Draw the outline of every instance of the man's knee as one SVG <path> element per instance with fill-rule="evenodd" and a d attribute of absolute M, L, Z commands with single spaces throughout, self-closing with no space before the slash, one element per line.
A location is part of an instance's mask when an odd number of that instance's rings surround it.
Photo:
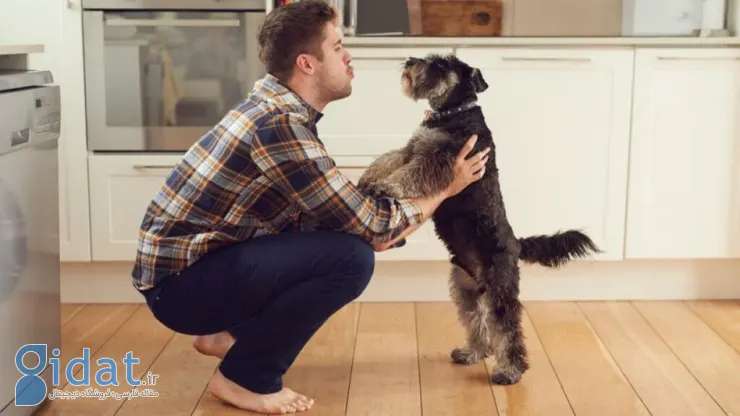
<path fill-rule="evenodd" d="M 358 297 L 366 288 L 374 272 L 375 264 L 375 250 L 370 244 L 354 236 L 348 236 L 344 252 L 346 257 L 342 260 L 343 269 L 340 273 L 347 277 L 347 282 L 348 294 L 354 298 Z"/>

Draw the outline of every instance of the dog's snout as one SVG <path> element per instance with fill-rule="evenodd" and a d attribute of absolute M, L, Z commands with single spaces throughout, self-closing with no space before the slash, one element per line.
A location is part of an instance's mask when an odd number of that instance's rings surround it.
<path fill-rule="evenodd" d="M 421 62 L 421 59 L 413 57 L 409 57 L 406 61 L 405 63 L 405 67 L 407 68 L 411 67 L 420 62 Z"/>

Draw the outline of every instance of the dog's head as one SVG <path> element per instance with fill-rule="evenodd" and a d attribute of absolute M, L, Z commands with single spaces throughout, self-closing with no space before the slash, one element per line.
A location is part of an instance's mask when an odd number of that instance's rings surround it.
<path fill-rule="evenodd" d="M 470 66 L 453 55 L 441 55 L 431 54 L 423 58 L 410 57 L 404 64 L 401 80 L 404 93 L 413 100 L 427 99 L 433 109 L 438 109 L 442 107 L 455 106 L 476 98 L 477 94 L 486 90 L 488 86 L 479 69 Z"/>

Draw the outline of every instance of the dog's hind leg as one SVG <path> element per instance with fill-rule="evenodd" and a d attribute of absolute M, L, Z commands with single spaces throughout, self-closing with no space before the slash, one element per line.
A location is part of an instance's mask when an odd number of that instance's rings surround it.
<path fill-rule="evenodd" d="M 487 318 L 487 305 L 480 302 L 482 298 L 475 283 L 465 270 L 453 263 L 449 281 L 450 295 L 457 308 L 458 317 L 466 331 L 467 339 L 466 346 L 453 349 L 450 356 L 454 362 L 460 364 L 473 364 L 491 355 L 490 336 L 490 329 Z"/>
<path fill-rule="evenodd" d="M 491 378 L 492 383 L 502 385 L 516 384 L 523 374 L 529 367 L 521 322 L 523 311 L 523 307 L 518 298 L 519 292 L 519 270 L 516 257 L 509 253 L 501 253 L 495 255 L 490 268 L 486 268 L 480 276 L 485 280 L 487 288 L 485 295 L 489 306 L 487 322 L 491 329 L 491 340 L 493 355 L 496 361 Z"/>

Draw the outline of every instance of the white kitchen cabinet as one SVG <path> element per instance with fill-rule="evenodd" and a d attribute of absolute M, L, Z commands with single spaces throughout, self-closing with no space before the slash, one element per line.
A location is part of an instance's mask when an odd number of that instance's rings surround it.
<path fill-rule="evenodd" d="M 148 204 L 162 185 L 166 177 L 181 157 L 176 155 L 94 155 L 89 158 L 90 178 L 90 190 L 92 257 L 93 261 L 133 261 L 136 255 L 138 232 Z"/>
<path fill-rule="evenodd" d="M 401 86 L 401 73 L 403 64 L 409 56 L 423 56 L 429 53 L 449 54 L 453 52 L 453 48 L 391 48 L 351 47 L 350 51 L 355 74 L 352 93 L 349 97 L 329 104 L 324 111 L 324 116 L 318 123 L 318 131 L 330 154 L 338 156 L 377 156 L 390 149 L 401 147 L 408 141 L 412 133 L 423 120 L 426 104 L 422 102 L 415 102 L 403 94 Z"/>
<path fill-rule="evenodd" d="M 480 68 L 490 88 L 478 96 L 494 139 L 503 195 L 508 216 L 516 235 L 522 237 L 573 228 L 584 230 L 605 253 L 592 257 L 603 260 L 623 259 L 623 250 L 632 82 L 633 51 L 629 49 L 594 49 L 474 48 L 459 48 L 456 55 L 472 66 Z"/>
<path fill-rule="evenodd" d="M 180 160 L 180 156 L 172 155 L 96 155 L 90 157 L 90 188 L 92 243 L 92 257 L 94 261 L 129 261 L 134 260 L 136 253 L 138 233 L 147 205 L 158 190 L 173 167 Z M 436 236 L 431 221 L 407 238 L 407 245 L 401 248 L 378 253 L 377 260 L 444 260 L 448 258 L 446 250 Z M 365 169 L 361 166 L 340 166 L 340 170 L 355 184 Z"/>
<path fill-rule="evenodd" d="M 626 253 L 627 258 L 701 259 L 740 258 L 740 132 L 740 50 L 730 48 L 672 49 L 641 49 L 637 51 L 635 70 L 635 92 L 633 117 L 627 224 Z"/>
<path fill-rule="evenodd" d="M 89 194 L 87 140 L 84 88 L 83 54 L 82 39 L 81 9 L 72 2 L 53 2 L 48 7 L 62 9 L 59 15 L 61 22 L 61 45 L 58 53 L 55 57 L 55 65 L 54 76 L 61 89 L 61 102 L 62 106 L 60 148 L 60 255 L 62 261 L 77 262 L 91 261 L 90 209 Z"/>

